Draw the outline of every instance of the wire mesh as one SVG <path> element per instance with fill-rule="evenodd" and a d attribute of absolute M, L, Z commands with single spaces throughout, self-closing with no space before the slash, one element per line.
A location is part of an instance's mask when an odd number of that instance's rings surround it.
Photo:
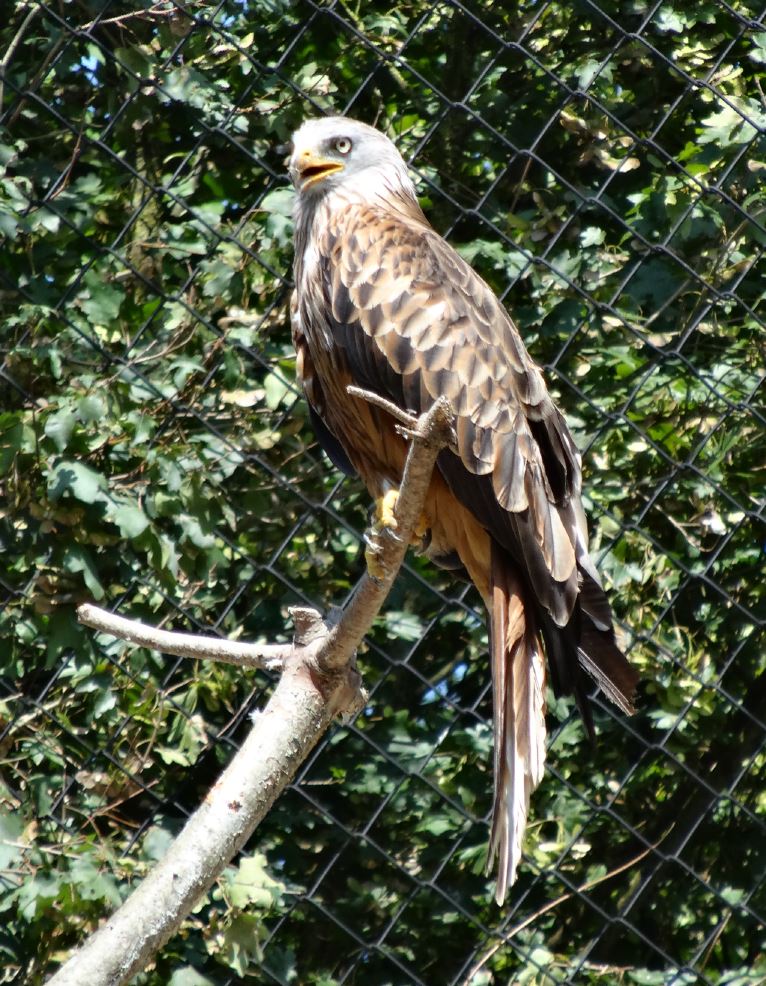
<path fill-rule="evenodd" d="M 339 478 L 315 447 L 295 380 L 289 336 L 290 198 L 278 147 L 304 117 L 340 111 L 387 129 L 408 157 L 429 218 L 499 292 L 547 377 L 583 451 L 592 537 L 628 653 L 643 674 L 640 713 L 628 720 L 594 694 L 599 742 L 591 749 L 570 705 L 550 696 L 548 773 L 534 800 L 523 870 L 506 907 L 497 909 L 483 868 L 492 782 L 487 637 L 477 595 L 412 556 L 361 658 L 371 702 L 355 723 L 332 729 L 232 870 L 162 953 L 144 982 L 204 982 L 439 983 L 539 982 L 754 983 L 766 978 L 763 769 L 766 743 L 763 337 L 766 111 L 760 79 L 766 58 L 765 11 L 745 2 L 528 4 L 235 2 L 104 3 L 18 3 L 1 32 L 2 305 L 3 629 L 0 728 L 4 980 L 37 981 L 127 893 L 204 795 L 270 688 L 269 680 L 168 659 L 81 631 L 72 610 L 85 597 L 154 624 L 256 639 L 288 639 L 290 604 L 343 605 L 362 572 L 367 499 L 358 482 Z"/>

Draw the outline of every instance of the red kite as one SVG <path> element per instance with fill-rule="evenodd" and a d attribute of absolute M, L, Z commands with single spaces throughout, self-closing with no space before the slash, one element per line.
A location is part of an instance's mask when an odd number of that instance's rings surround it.
<path fill-rule="evenodd" d="M 424 551 L 438 566 L 466 571 L 481 594 L 489 614 L 494 703 L 494 809 L 489 861 L 500 854 L 496 898 L 500 904 L 516 876 L 531 792 L 542 779 L 545 755 L 545 652 L 555 693 L 575 695 L 589 731 L 593 731 L 582 670 L 587 671 L 616 706 L 631 714 L 638 676 L 616 644 L 610 608 L 591 558 L 581 496 L 581 460 L 565 421 L 549 396 L 541 371 L 529 356 L 514 323 L 489 287 L 429 224 L 419 206 L 406 165 L 391 140 L 363 123 L 337 117 L 308 121 L 294 135 L 289 170 L 296 189 L 293 330 L 298 369 L 321 444 L 339 469 L 359 474 L 381 511 L 389 511 L 400 482 L 408 446 L 386 411 L 346 392 L 349 384 L 372 391 L 419 415 L 443 395 L 450 399 L 456 416 L 456 450 L 441 451 L 424 506 Z"/>

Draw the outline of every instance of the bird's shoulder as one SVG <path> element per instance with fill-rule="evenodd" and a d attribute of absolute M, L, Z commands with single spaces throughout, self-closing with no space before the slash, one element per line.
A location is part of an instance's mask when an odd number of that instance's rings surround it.
<path fill-rule="evenodd" d="M 416 368 L 435 375 L 442 392 L 449 372 L 459 376 L 462 395 L 517 405 L 532 419 L 540 419 L 553 409 L 541 371 L 529 355 L 515 323 L 487 283 L 427 221 L 417 206 L 409 213 L 387 208 L 376 203 L 353 203 L 334 211 L 320 233 L 318 247 L 328 298 L 336 324 L 357 323 L 392 360 L 397 373 Z M 456 381 L 446 389 L 455 390 Z"/>

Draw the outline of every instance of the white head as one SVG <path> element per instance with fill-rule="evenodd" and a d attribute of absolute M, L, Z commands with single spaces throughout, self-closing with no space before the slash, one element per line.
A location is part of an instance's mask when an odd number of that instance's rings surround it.
<path fill-rule="evenodd" d="M 416 201 L 414 188 L 403 159 L 393 143 L 381 132 L 363 123 L 342 117 L 330 117 L 306 121 L 292 136 L 293 147 L 289 165 L 290 176 L 301 200 L 316 200 L 331 191 L 339 191 L 368 200 L 382 193 L 404 194 Z"/>

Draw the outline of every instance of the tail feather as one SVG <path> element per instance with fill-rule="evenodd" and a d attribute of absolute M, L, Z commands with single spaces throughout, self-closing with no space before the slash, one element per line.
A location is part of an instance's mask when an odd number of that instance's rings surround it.
<path fill-rule="evenodd" d="M 537 619 L 544 645 L 551 685 L 556 696 L 569 695 L 574 696 L 589 738 L 593 741 L 595 737 L 595 730 L 584 677 L 581 670 L 578 652 L 581 624 L 579 610 L 576 606 L 572 619 L 565 627 L 558 627 L 545 610 L 537 610 Z"/>
<path fill-rule="evenodd" d="M 628 661 L 615 642 L 613 630 L 602 631 L 593 626 L 586 618 L 583 622 L 578 654 L 581 665 L 591 675 L 608 698 L 626 714 L 631 715 L 635 713 L 633 701 L 639 678 L 638 673 Z"/>
<path fill-rule="evenodd" d="M 525 608 L 521 585 L 500 549 L 494 547 L 492 553 L 490 628 L 493 680 L 494 722 L 494 802 L 488 868 L 499 855 L 496 901 L 502 905 L 508 888 L 516 878 L 531 794 L 543 777 L 546 746 L 545 710 L 545 667 L 531 611 Z"/>
<path fill-rule="evenodd" d="M 591 560 L 586 557 L 589 567 L 582 570 L 582 581 L 579 599 L 582 611 L 578 644 L 578 654 L 580 665 L 591 675 L 608 698 L 624 712 L 629 715 L 635 712 L 633 701 L 639 678 L 638 673 L 629 662 L 616 643 L 609 604 Z"/>
<path fill-rule="evenodd" d="M 503 904 L 508 888 L 514 883 L 520 859 L 531 794 L 542 780 L 546 748 L 545 706 L 545 665 L 540 644 L 540 632 L 545 640 L 548 659 L 558 691 L 575 695 L 591 737 L 594 731 L 580 666 L 589 673 L 611 701 L 628 714 L 634 713 L 633 699 L 639 676 L 616 644 L 611 619 L 604 629 L 609 609 L 600 585 L 585 575 L 582 613 L 566 627 L 555 627 L 545 614 L 526 601 L 524 587 L 503 549 L 493 543 L 491 548 L 489 612 L 494 714 L 494 804 L 488 863 L 488 871 L 497 855 L 499 859 L 496 892 L 497 904 Z"/>
<path fill-rule="evenodd" d="M 427 552 L 452 568 L 460 561 L 481 594 L 489 613 L 494 715 L 494 803 L 487 871 L 499 855 L 496 900 L 502 905 L 519 865 L 531 794 L 542 779 L 546 749 L 544 646 L 553 688 L 557 695 L 574 694 L 590 736 L 594 736 L 584 671 L 593 677 L 608 697 L 625 712 L 631 714 L 638 675 L 617 646 L 609 604 L 587 550 L 587 532 L 584 515 L 577 499 L 571 500 L 577 515 L 577 579 L 554 584 L 548 596 L 541 597 L 537 590 L 545 568 L 540 552 L 525 554 L 524 546 L 536 537 L 525 519 L 527 511 L 511 515 L 516 530 L 530 536 L 517 544 L 521 555 L 493 537 L 470 509 L 456 500 L 445 478 L 435 477 L 430 490 L 431 529 Z M 540 571 L 529 572 L 538 555 Z"/>

